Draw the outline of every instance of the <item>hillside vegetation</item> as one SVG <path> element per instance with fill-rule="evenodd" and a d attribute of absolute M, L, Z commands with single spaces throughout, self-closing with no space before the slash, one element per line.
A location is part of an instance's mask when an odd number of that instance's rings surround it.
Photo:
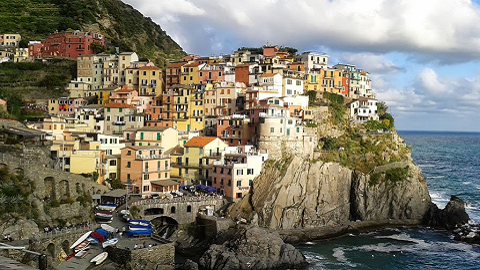
<path fill-rule="evenodd" d="M 104 0 L 100 1 L 90 0 L 1 0 L 0 5 L 0 32 L 9 33 L 20 33 L 26 41 L 43 39 L 56 30 L 78 29 L 85 31 L 99 31 L 111 39 L 111 45 L 120 47 L 120 51 L 136 51 L 140 57 L 150 59 L 160 66 L 164 66 L 167 59 L 178 59 L 185 54 L 180 46 L 155 23 L 149 18 L 144 17 L 141 13 L 119 0 Z M 22 45 L 26 46 L 25 41 Z"/>

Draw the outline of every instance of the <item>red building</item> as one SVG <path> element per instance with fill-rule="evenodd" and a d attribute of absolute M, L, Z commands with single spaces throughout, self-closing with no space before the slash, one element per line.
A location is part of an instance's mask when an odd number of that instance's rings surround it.
<path fill-rule="evenodd" d="M 40 41 L 30 41 L 28 45 L 28 54 L 30 58 L 40 58 L 42 57 L 41 53 L 42 49 L 42 45 Z"/>
<path fill-rule="evenodd" d="M 98 43 L 101 45 L 105 45 L 105 40 L 102 34 L 95 33 L 83 32 L 76 30 L 78 31 L 60 32 L 62 33 L 56 32 L 50 35 L 47 39 L 42 41 L 42 57 L 47 57 L 54 56 L 59 57 L 76 58 L 82 55 L 91 55 L 95 54 L 91 45 L 94 42 Z"/>
<path fill-rule="evenodd" d="M 235 82 L 243 82 L 246 86 L 250 86 L 249 80 L 250 70 L 250 66 L 249 64 L 245 64 L 243 65 L 237 65 L 235 68 Z"/>
<path fill-rule="evenodd" d="M 187 62 L 175 62 L 167 65 L 166 72 L 166 89 L 170 89 L 173 85 L 180 84 L 180 80 L 182 71 L 181 72 L 182 66 L 183 66 L 187 64 Z"/>

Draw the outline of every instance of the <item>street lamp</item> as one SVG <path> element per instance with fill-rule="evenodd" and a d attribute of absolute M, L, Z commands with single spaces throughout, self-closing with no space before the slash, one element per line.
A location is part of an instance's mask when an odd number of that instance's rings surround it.
<path fill-rule="evenodd" d="M 135 183 L 131 183 L 129 179 L 126 184 L 125 182 L 124 184 L 127 188 L 126 197 L 126 206 L 125 208 L 128 212 L 128 191 L 130 188 L 131 187 L 136 185 Z"/>

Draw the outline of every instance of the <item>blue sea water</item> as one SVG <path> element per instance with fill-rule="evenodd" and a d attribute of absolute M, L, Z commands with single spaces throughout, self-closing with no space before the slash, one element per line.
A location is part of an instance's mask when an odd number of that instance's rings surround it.
<path fill-rule="evenodd" d="M 308 270 L 349 269 L 388 270 L 411 269 L 431 270 L 435 269 L 454 269 L 461 270 L 480 269 L 480 247 L 454 241 L 450 235 L 442 231 L 436 231 L 428 229 L 419 229 L 405 228 L 378 231 L 365 234 L 347 236 L 337 239 L 305 244 L 299 247 L 311 264 Z M 473 223 L 480 223 L 480 133 L 435 132 L 401 131 L 399 133 L 412 148 L 412 157 L 422 170 L 427 182 L 432 201 L 442 208 L 446 205 L 451 195 L 456 195 L 467 202 L 467 211 Z"/>

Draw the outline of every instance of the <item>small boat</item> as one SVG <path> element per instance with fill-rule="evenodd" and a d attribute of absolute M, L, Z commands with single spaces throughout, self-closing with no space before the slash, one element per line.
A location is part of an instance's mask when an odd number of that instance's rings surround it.
<path fill-rule="evenodd" d="M 85 258 L 90 252 L 90 250 L 87 250 L 81 257 L 81 258 Z"/>
<path fill-rule="evenodd" d="M 129 226 L 129 230 L 134 231 L 140 230 L 144 230 L 151 229 L 151 226 L 137 226 L 139 225 L 135 226 L 131 225 Z"/>
<path fill-rule="evenodd" d="M 80 251 L 75 254 L 75 257 L 81 257 L 83 258 L 89 251 L 89 247 L 88 247 L 85 249 Z"/>
<path fill-rule="evenodd" d="M 116 229 L 113 227 L 109 225 L 105 224 L 101 224 L 101 228 L 109 232 L 116 232 Z"/>
<path fill-rule="evenodd" d="M 111 246 L 117 244 L 119 240 L 118 238 L 113 238 L 109 240 L 102 243 L 103 248 L 108 247 L 106 246 Z"/>
<path fill-rule="evenodd" d="M 120 214 L 125 215 L 130 215 L 130 214 L 129 210 L 122 210 L 121 209 Z"/>
<path fill-rule="evenodd" d="M 87 239 L 92 232 L 93 231 L 89 231 L 83 235 L 75 242 L 74 243 L 70 248 L 71 249 L 75 248 L 78 245 Z"/>
<path fill-rule="evenodd" d="M 86 239 L 86 240 L 90 242 L 90 244 L 91 244 L 95 245 L 99 243 L 99 240 L 91 236 Z"/>
<path fill-rule="evenodd" d="M 111 212 L 97 212 L 94 214 L 98 217 L 113 217 L 113 213 Z"/>
<path fill-rule="evenodd" d="M 147 227 L 151 225 L 150 221 L 142 220 L 131 220 L 130 219 L 129 224 L 134 225 L 138 225 Z"/>
<path fill-rule="evenodd" d="M 96 208 L 100 210 L 108 211 L 112 212 L 116 209 L 117 205 L 115 204 L 101 204 L 96 207 Z"/>
<path fill-rule="evenodd" d="M 84 240 L 83 242 L 78 245 L 74 248 L 74 252 L 76 253 L 88 248 L 88 247 L 90 244 L 91 243 L 87 240 Z"/>
<path fill-rule="evenodd" d="M 91 263 L 95 263 L 97 265 L 101 264 L 108 257 L 108 253 L 107 252 L 103 252 L 99 254 L 90 260 Z"/>

